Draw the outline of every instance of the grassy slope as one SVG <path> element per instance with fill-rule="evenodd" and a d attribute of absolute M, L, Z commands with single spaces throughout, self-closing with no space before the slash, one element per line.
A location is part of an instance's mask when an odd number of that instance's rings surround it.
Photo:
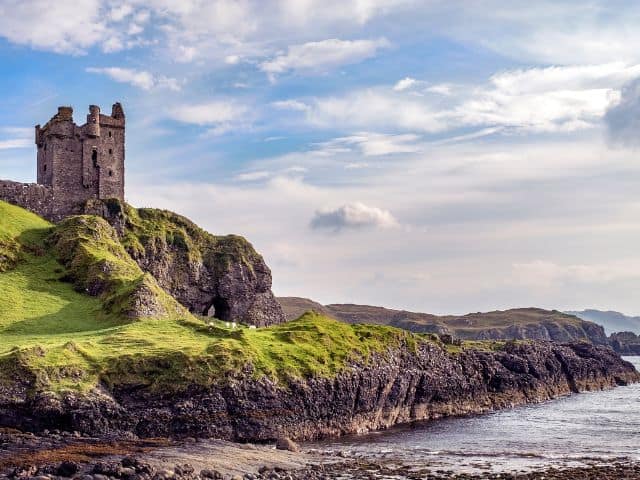
<path fill-rule="evenodd" d="M 183 310 L 162 319 L 144 318 L 133 321 L 117 309 L 110 309 L 112 292 L 120 292 L 127 281 L 135 280 L 138 272 L 114 239 L 100 230 L 106 228 L 98 218 L 76 217 L 52 233 L 52 225 L 22 209 L 0 202 L 0 239 L 14 240 L 21 245 L 20 262 L 0 275 L 0 382 L 11 382 L 11 376 L 18 364 L 36 378 L 36 388 L 55 391 L 89 389 L 99 381 L 111 386 L 141 386 L 160 391 L 180 390 L 191 384 L 208 385 L 252 364 L 254 376 L 267 375 L 280 380 L 287 376 L 332 375 L 354 360 L 366 360 L 372 352 L 386 352 L 390 346 L 402 344 L 414 347 L 422 338 L 390 327 L 349 325 L 311 313 L 305 314 L 298 320 L 270 328 L 229 330 L 222 322 L 215 321 L 209 325 Z M 107 296 L 92 296 L 78 292 L 77 288 L 84 289 L 105 271 L 114 275 L 99 279 L 106 287 Z M 52 255 L 57 251 L 65 266 Z M 82 254 L 69 255 L 72 250 Z"/>

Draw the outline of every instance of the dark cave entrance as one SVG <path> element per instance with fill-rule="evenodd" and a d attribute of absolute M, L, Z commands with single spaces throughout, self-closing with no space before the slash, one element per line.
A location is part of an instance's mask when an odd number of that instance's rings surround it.
<path fill-rule="evenodd" d="M 221 320 L 230 320 L 231 314 L 231 309 L 227 300 L 223 298 L 219 297 L 214 297 L 210 305 L 205 309 L 204 314 L 205 316 L 214 317 Z"/>

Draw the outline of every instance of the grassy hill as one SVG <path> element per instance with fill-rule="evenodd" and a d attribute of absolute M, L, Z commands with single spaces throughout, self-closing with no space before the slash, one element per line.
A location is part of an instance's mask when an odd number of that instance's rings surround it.
<path fill-rule="evenodd" d="M 304 307 L 321 311 L 326 315 L 351 324 L 357 323 L 379 325 L 388 325 L 418 333 L 427 333 L 450 334 L 457 338 L 468 340 L 535 339 L 562 341 L 588 341 L 598 344 L 608 344 L 607 339 L 602 328 L 594 323 L 561 312 L 534 308 L 524 308 L 482 313 L 473 313 L 461 316 L 438 316 L 430 314 L 389 309 L 381 307 L 350 304 L 340 304 L 320 305 L 310 300 L 294 297 L 282 297 L 278 299 L 283 306 L 285 313 L 297 314 Z"/>
<path fill-rule="evenodd" d="M 73 217 L 55 226 L 22 209 L 0 201 L 0 356 L 0 397 L 3 384 L 25 382 L 32 391 L 87 390 L 101 383 L 112 388 L 130 386 L 166 392 L 181 390 L 193 385 L 208 385 L 242 372 L 279 379 L 292 376 L 333 375 L 353 361 L 366 361 L 373 352 L 385 353 L 390 346 L 433 340 L 385 326 L 348 325 L 311 312 L 292 322 L 268 328 L 228 328 L 225 322 L 195 317 L 156 284 L 154 277 L 141 271 L 125 250 L 113 228 L 100 217 L 88 216 Z"/>

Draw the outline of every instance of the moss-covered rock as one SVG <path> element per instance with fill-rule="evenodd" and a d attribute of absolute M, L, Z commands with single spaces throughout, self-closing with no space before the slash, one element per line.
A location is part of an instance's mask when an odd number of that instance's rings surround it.
<path fill-rule="evenodd" d="M 20 255 L 21 248 L 19 243 L 15 240 L 10 238 L 4 238 L 0 237 L 0 272 L 3 272 L 15 267 L 19 259 Z"/>
<path fill-rule="evenodd" d="M 144 273 L 123 247 L 113 227 L 102 218 L 88 215 L 68 217 L 56 227 L 47 240 L 57 258 L 67 269 L 66 278 L 72 282 L 78 291 L 100 297 L 108 313 L 125 316 L 129 318 L 161 318 L 187 313 L 184 308 L 159 287 L 155 279 L 150 275 Z"/>
<path fill-rule="evenodd" d="M 202 229 L 188 219 L 170 211 L 146 208 L 136 209 L 128 205 L 123 205 L 114 200 L 109 202 L 91 202 L 91 210 L 104 216 L 118 233 L 122 244 L 130 255 L 143 270 L 152 274 L 160 286 L 195 314 L 211 316 L 228 321 L 236 321 L 259 326 L 276 324 L 284 321 L 284 315 L 271 290 L 272 280 L 270 270 L 263 259 L 246 239 L 238 235 L 215 236 Z"/>

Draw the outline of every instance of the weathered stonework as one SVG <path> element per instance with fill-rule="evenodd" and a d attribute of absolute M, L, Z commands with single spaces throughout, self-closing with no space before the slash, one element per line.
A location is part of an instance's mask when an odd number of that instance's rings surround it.
<path fill-rule="evenodd" d="M 8 181 L 0 181 L 0 199 L 13 203 L 30 210 L 48 219 L 56 222 L 67 216 L 82 213 L 86 202 L 91 199 L 106 199 L 115 198 L 124 202 L 125 118 L 124 112 L 120 103 L 114 103 L 111 116 L 101 114 L 98 106 L 90 105 L 86 123 L 80 127 L 73 122 L 72 107 L 59 107 L 57 114 L 42 127 L 38 124 L 35 128 L 35 142 L 37 146 L 37 184 L 26 184 Z"/>

